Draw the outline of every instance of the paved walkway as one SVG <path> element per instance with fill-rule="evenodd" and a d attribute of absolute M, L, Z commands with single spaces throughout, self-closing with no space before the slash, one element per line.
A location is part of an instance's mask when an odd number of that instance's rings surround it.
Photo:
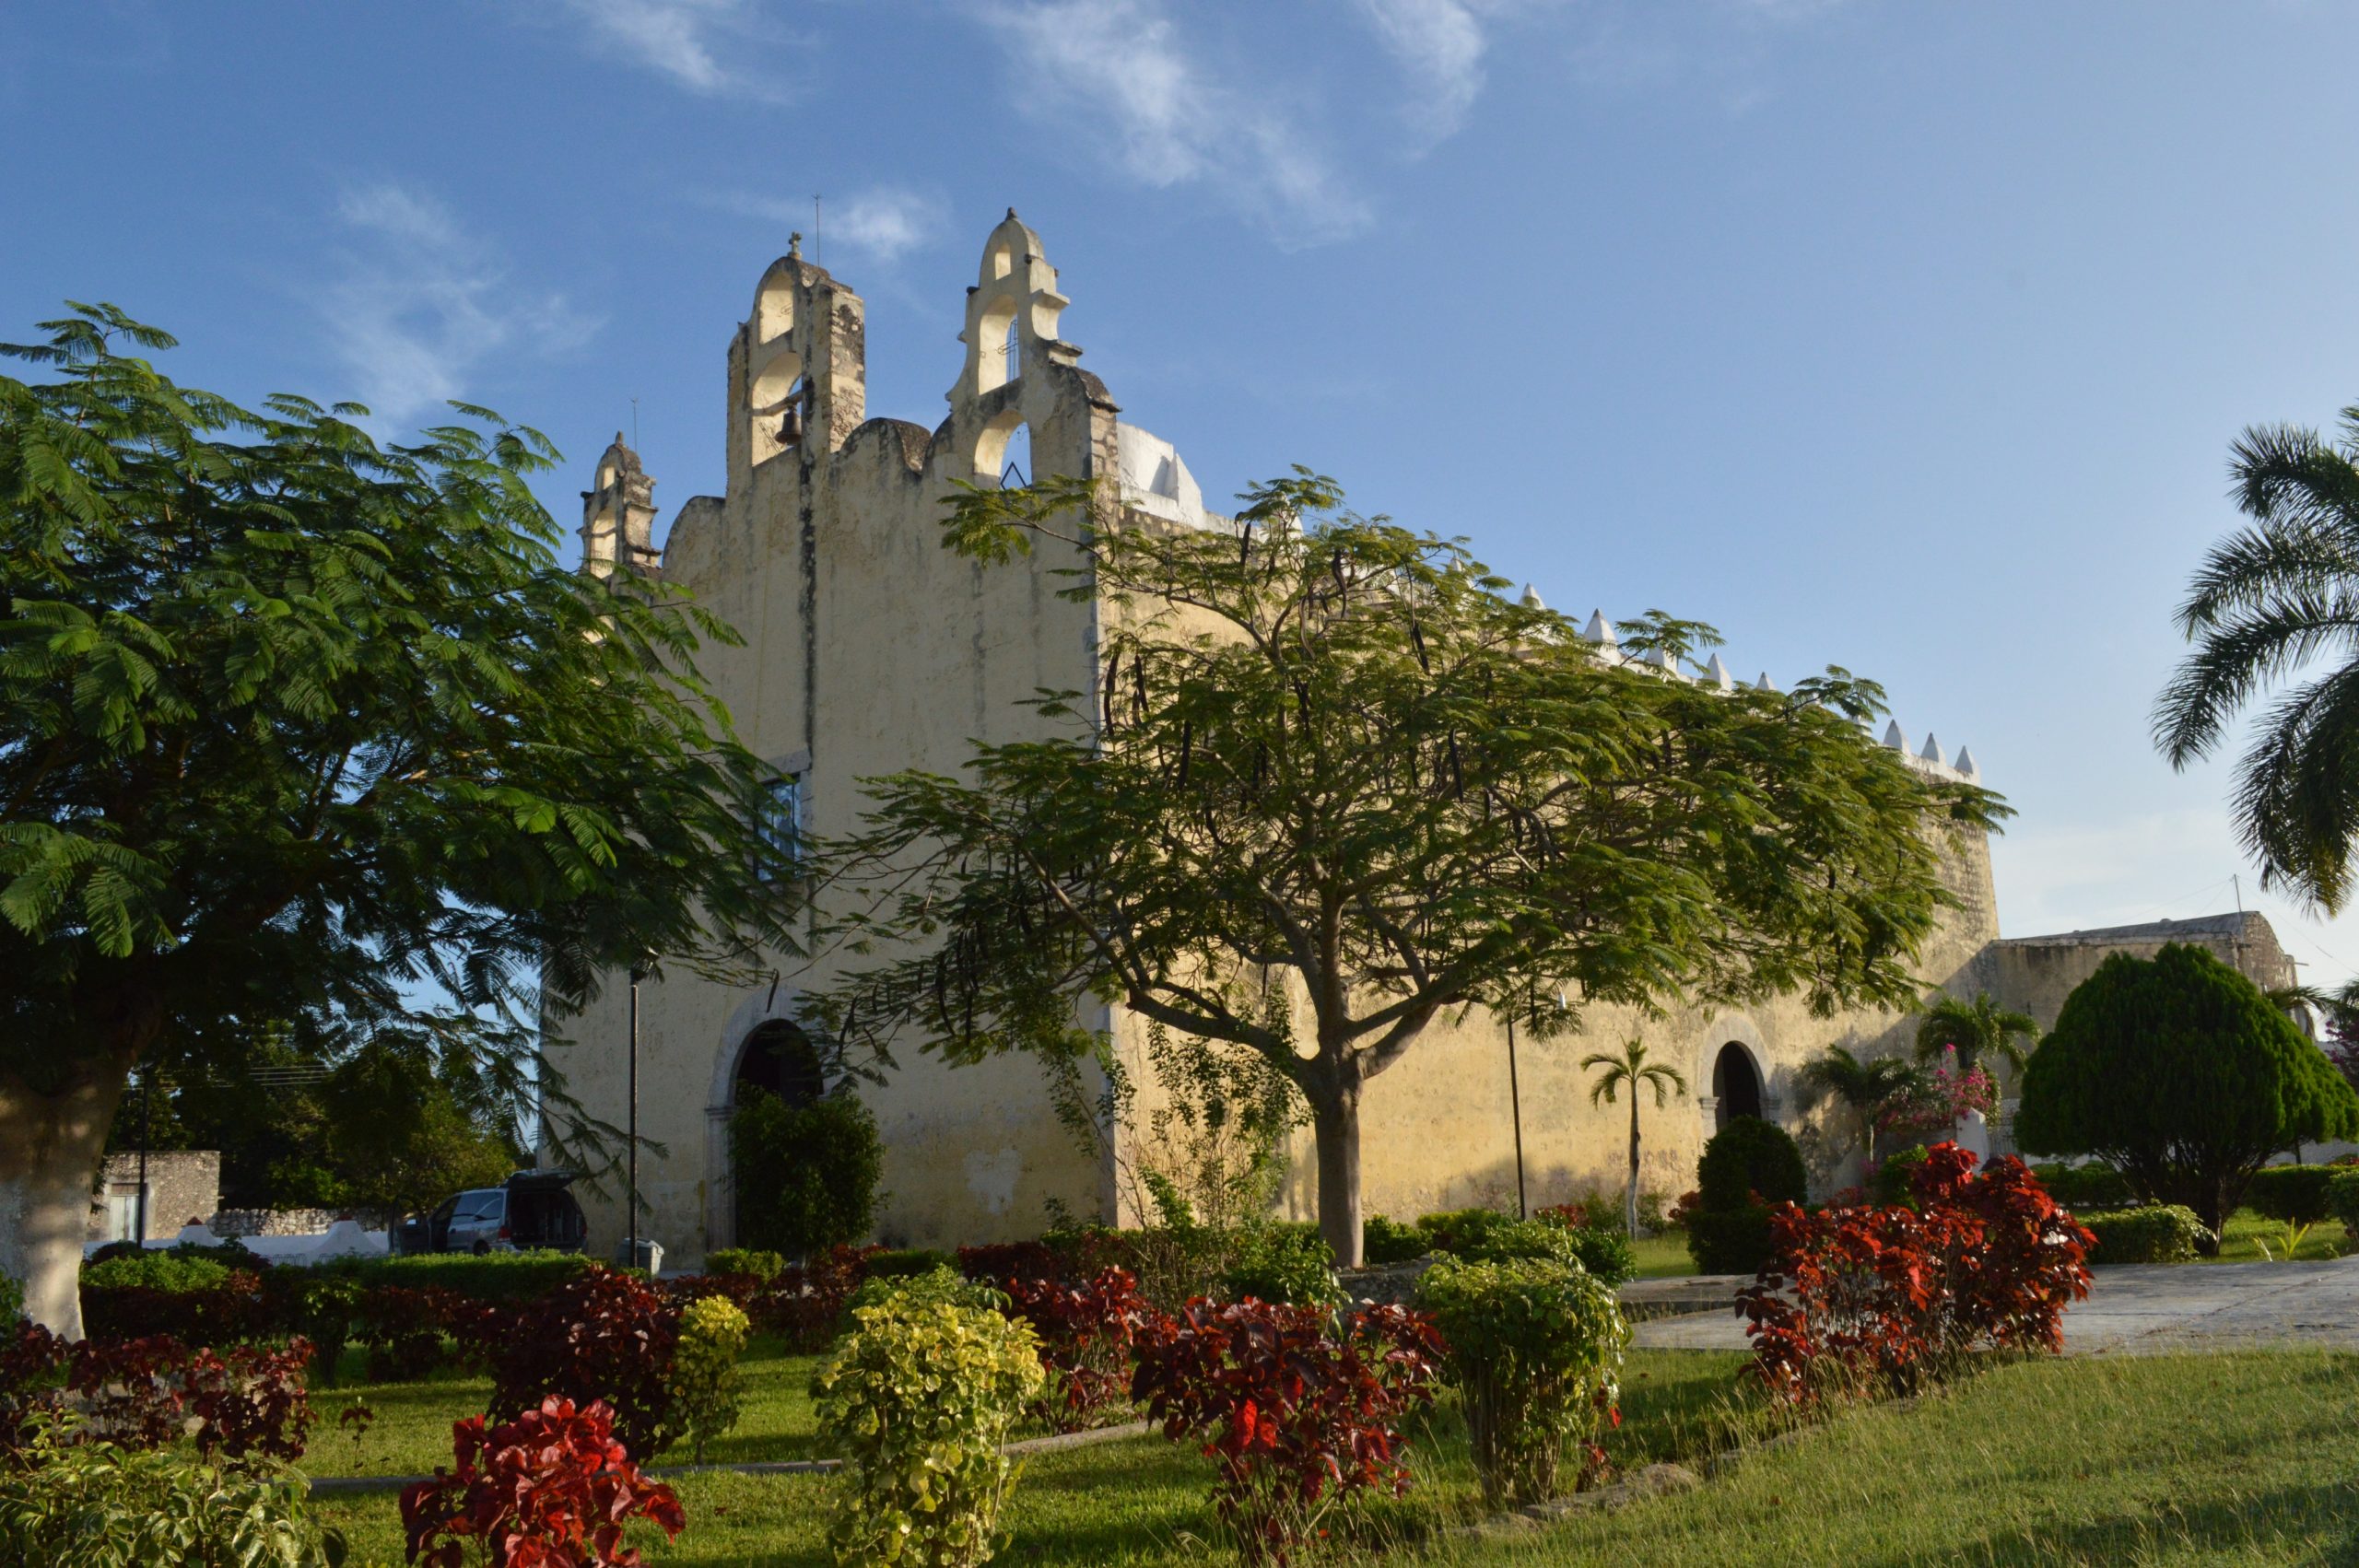
<path fill-rule="evenodd" d="M 2069 1310 L 2064 1320 L 2067 1354 L 2129 1354 L 2274 1347 L 2359 1350 L 2359 1256 L 2328 1262 L 2113 1266 L 2096 1269 L 2091 1296 Z M 1724 1306 L 1715 1311 L 1642 1321 L 1635 1328 L 1638 1348 L 1748 1350 L 1742 1319 Z"/>

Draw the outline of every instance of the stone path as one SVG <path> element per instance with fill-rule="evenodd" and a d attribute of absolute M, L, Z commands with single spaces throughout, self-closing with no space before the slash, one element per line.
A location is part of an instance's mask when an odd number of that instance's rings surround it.
<path fill-rule="evenodd" d="M 2359 1256 L 2328 1262 L 2114 1266 L 2096 1269 L 2091 1296 L 2067 1311 L 2064 1351 L 2069 1354 L 2130 1354 L 2259 1348 L 2359 1349 Z M 1727 1308 L 1638 1322 L 1635 1343 L 1646 1349 L 1748 1349 L 1743 1320 Z M 1718 1292 L 1722 1281 L 1647 1281 L 1660 1294 L 1675 1295 L 1678 1284 Z"/>

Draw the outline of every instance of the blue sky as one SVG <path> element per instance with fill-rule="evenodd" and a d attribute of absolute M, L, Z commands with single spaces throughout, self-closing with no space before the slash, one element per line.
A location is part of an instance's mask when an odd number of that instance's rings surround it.
<path fill-rule="evenodd" d="M 370 402 L 391 434 L 463 396 L 542 427 L 571 459 L 544 494 L 569 524 L 595 453 L 632 418 L 663 510 L 722 486 L 722 357 L 760 272 L 824 195 L 820 258 L 868 300 L 871 412 L 935 423 L 957 366 L 961 300 L 985 232 L 1010 204 L 1038 228 L 1074 302 L 1062 323 L 1133 420 L 1178 443 L 1211 497 L 1299 461 L 1342 478 L 1361 508 L 1473 539 L 1485 557 L 1575 614 L 1663 608 L 1719 626 L 1732 666 L 1787 683 L 1831 661 L 1879 677 L 1911 738 L 1967 745 L 2022 815 L 1996 848 L 2003 930 L 2013 934 L 2230 908 L 2240 864 L 2224 813 L 2224 766 L 2174 776 L 2146 741 L 2147 709 L 2178 649 L 2168 615 L 2201 548 L 2235 521 L 2224 497 L 2226 443 L 2249 421 L 2329 422 L 2359 394 L 2359 219 L 2347 167 L 2359 137 L 2359 7 L 2317 4 L 1901 4 L 1895 0 L 546 0 L 542 3 L 196 6 L 89 1 L 0 8 L 0 337 L 22 338 L 65 297 L 110 299 L 182 336 L 174 374 L 248 399 L 278 389 Z M 2359 971 L 2359 918 L 2323 924 L 2259 898 L 2314 978 Z"/>

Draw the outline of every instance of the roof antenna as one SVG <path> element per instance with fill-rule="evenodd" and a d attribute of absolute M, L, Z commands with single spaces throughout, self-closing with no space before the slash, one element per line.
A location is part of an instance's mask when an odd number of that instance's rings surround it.
<path fill-rule="evenodd" d="M 821 197 L 819 193 L 815 193 L 813 198 L 814 202 L 814 228 L 813 234 L 815 264 L 823 264 L 820 222 L 821 215 Z"/>
<path fill-rule="evenodd" d="M 639 397 L 634 395 L 629 398 L 632 413 L 632 446 L 634 451 L 638 450 L 640 443 L 639 422 Z"/>

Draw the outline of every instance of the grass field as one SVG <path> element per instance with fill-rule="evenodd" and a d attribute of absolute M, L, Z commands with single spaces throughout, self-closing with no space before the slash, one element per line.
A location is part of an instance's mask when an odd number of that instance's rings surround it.
<path fill-rule="evenodd" d="M 1694 1492 L 1504 1539 L 1472 1539 L 1454 1529 L 1479 1515 L 1461 1425 L 1447 1401 L 1419 1426 L 1413 1493 L 1376 1507 L 1337 1559 L 1474 1564 L 1503 1563 L 2335 1563 L 2359 1560 L 2359 1357 L 2259 1353 L 2227 1356 L 2048 1362 L 1994 1366 L 1943 1397 L 1855 1412 L 1760 1456 Z M 1191 1449 L 1153 1436 L 1032 1457 L 1015 1497 L 1005 1563 L 1178 1565 L 1227 1559 L 1206 1498 L 1211 1467 Z M 823 1564 L 827 1478 L 717 1476 L 677 1480 L 690 1527 L 672 1548 L 649 1539 L 650 1561 L 681 1564 Z M 1664 1351 L 1634 1355 L 1625 1379 L 1625 1422 L 1609 1445 L 1625 1468 L 1665 1458 L 1698 1461 L 1761 1418 L 1736 1376 L 1742 1355 Z M 449 1422 L 480 1406 L 486 1384 L 455 1380 L 322 1392 L 322 1424 L 307 1469 L 315 1474 L 405 1473 L 447 1461 Z M 816 1452 L 805 1386 L 815 1362 L 756 1348 L 745 1422 L 712 1457 L 733 1460 L 804 1457 Z M 397 1510 L 392 1494 L 321 1499 L 320 1515 L 347 1531 L 358 1562 L 402 1561 Z M 358 1445 L 335 1433 L 334 1410 L 358 1393 L 380 1417 Z"/>

